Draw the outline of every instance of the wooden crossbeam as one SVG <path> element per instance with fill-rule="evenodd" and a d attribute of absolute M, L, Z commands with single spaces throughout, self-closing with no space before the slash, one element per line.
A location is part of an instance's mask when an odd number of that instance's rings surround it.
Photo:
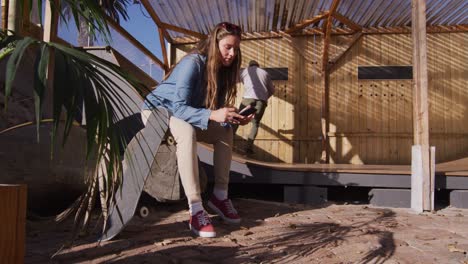
<path fill-rule="evenodd" d="M 362 29 L 362 27 L 349 19 L 346 17 L 337 12 L 334 12 L 332 15 L 333 17 L 344 24 L 350 28 L 355 31 L 361 31 Z"/>
<path fill-rule="evenodd" d="M 347 48 L 339 55 L 336 58 L 329 62 L 328 69 L 329 72 L 332 72 L 337 64 L 338 61 L 345 56 L 348 52 L 359 40 L 362 36 L 363 34 L 362 32 L 358 32 L 354 34 Z"/>
<path fill-rule="evenodd" d="M 147 0 L 141 0 L 141 2 L 150 15 L 153 20 L 157 26 L 158 27 L 159 39 L 164 62 L 164 69 L 169 69 L 169 65 L 166 47 L 164 39 L 166 39 L 169 43 L 173 43 L 173 39 L 170 36 L 166 29 L 162 26 L 162 22 L 157 15 L 155 11 Z"/>
<path fill-rule="evenodd" d="M 312 60 L 305 54 L 303 49 L 297 46 L 297 45 L 294 41 L 291 35 L 286 33 L 282 31 L 280 31 L 279 34 L 291 47 L 295 49 L 295 51 L 299 54 L 308 62 L 312 64 L 315 62 Z"/>
<path fill-rule="evenodd" d="M 369 28 L 363 28 L 363 33 L 368 34 L 410 34 L 411 32 L 411 27 L 371 27 Z M 434 26 L 427 26 L 426 28 L 426 32 L 429 33 L 457 33 L 468 32 L 468 25 L 453 25 L 449 26 L 438 25 Z"/>
<path fill-rule="evenodd" d="M 175 26 L 170 24 L 164 23 L 162 21 L 162 26 L 167 29 L 170 30 L 192 36 L 197 38 L 202 39 L 206 38 L 207 36 L 201 33 L 183 28 Z"/>
<path fill-rule="evenodd" d="M 308 26 L 328 17 L 329 17 L 329 13 L 328 11 L 321 14 L 320 14 L 310 19 L 305 20 L 294 26 L 284 32 L 290 34 L 294 32 L 302 29 Z"/>
<path fill-rule="evenodd" d="M 148 1 L 149 0 L 140 0 L 143 5 L 148 12 L 150 16 L 158 27 L 158 28 L 162 28 L 163 35 L 166 40 L 171 43 L 173 43 L 173 41 L 172 39 L 165 28 L 162 25 L 163 22 L 160 19 L 151 5 Z"/>
<path fill-rule="evenodd" d="M 378 28 L 372 27 L 374 28 L 362 28 L 362 34 L 411 34 L 411 27 L 398 27 Z M 456 25 L 452 26 L 427 26 L 427 33 L 457 33 L 468 32 L 468 25 Z M 259 32 L 251 33 L 247 32 L 243 33 L 242 38 L 243 41 L 248 40 L 258 40 L 263 39 L 282 38 L 281 33 L 287 33 L 282 31 L 278 32 L 270 31 L 272 32 Z M 324 35 L 322 29 L 307 29 L 299 33 L 294 33 L 289 35 L 296 36 L 305 36 L 320 35 Z M 174 44 L 193 44 L 198 42 L 191 37 L 189 38 L 179 38 L 172 43 Z M 333 35 L 351 35 L 355 34 L 351 29 L 339 30 L 333 29 L 331 33 Z"/>
<path fill-rule="evenodd" d="M 111 18 L 108 16 L 106 16 L 106 19 L 109 24 L 118 32 L 125 38 L 129 41 L 147 56 L 149 57 L 161 67 L 166 71 L 168 70 L 168 66 L 166 65 L 160 60 L 150 51 L 142 44 L 137 40 L 129 33 Z"/>

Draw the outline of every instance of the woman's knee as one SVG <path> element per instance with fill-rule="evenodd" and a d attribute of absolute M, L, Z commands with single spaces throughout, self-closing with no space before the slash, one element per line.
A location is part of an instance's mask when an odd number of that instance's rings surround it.
<path fill-rule="evenodd" d="M 219 141 L 220 141 L 231 147 L 232 147 L 233 143 L 233 128 L 230 126 L 226 126 L 228 127 L 225 127 L 220 131 L 218 135 L 219 135 Z"/>
<path fill-rule="evenodd" d="M 176 143 L 181 143 L 186 141 L 193 142 L 191 141 L 196 141 L 196 132 L 194 127 L 190 124 L 180 119 L 173 117 L 170 118 L 170 123 L 169 125 L 171 133 L 173 136 Z"/>

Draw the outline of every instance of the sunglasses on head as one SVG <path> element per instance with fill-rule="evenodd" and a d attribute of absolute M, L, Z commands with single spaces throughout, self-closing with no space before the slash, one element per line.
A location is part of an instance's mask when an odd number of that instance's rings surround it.
<path fill-rule="evenodd" d="M 242 32 L 240 27 L 234 24 L 229 23 L 227 22 L 224 22 L 219 24 L 219 26 L 223 28 L 230 33 L 240 36 Z"/>

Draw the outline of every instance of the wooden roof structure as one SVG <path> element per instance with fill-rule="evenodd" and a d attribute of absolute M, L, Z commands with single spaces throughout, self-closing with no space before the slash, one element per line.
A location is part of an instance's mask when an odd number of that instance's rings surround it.
<path fill-rule="evenodd" d="M 143 6 L 156 24 L 162 53 L 161 59 L 150 51 L 121 26 L 110 18 L 108 20 L 111 27 L 131 43 L 163 70 L 168 70 L 169 65 L 165 42 L 172 44 L 194 43 L 208 34 L 210 29 L 220 22 L 227 21 L 239 25 L 243 31 L 243 40 L 251 40 L 265 38 L 274 38 L 316 34 L 322 35 L 345 34 L 355 34 L 351 43 L 355 41 L 363 34 L 411 33 L 411 0 L 256 0 L 139 0 L 135 2 Z M 428 33 L 443 32 L 468 32 L 468 2 L 464 0 L 426 0 L 426 28 Z M 3 8 L 2 25 L 7 24 L 8 8 Z M 42 35 L 42 30 L 30 24 L 29 31 Z M 51 37 L 57 41 L 67 43 L 57 37 L 55 32 Z M 8 1 L 2 1 L 2 6 L 8 5 Z M 54 31 L 54 25 L 49 28 Z"/>
<path fill-rule="evenodd" d="M 157 25 L 161 28 L 169 42 L 174 43 L 183 42 L 187 35 L 197 37 L 201 34 L 208 34 L 209 30 L 219 22 L 226 21 L 240 25 L 246 38 L 274 32 L 323 34 L 325 23 L 330 16 L 332 20 L 332 34 L 349 34 L 358 31 L 365 33 L 382 33 L 409 32 L 411 25 L 411 0 L 348 0 L 344 1 L 334 0 L 198 0 L 191 1 L 181 0 L 140 0 L 147 10 L 151 13 Z M 427 0 L 427 25 L 431 30 L 444 31 L 466 31 L 468 26 L 468 2 L 463 0 Z"/>
<path fill-rule="evenodd" d="M 191 1 L 181 0 L 140 0 L 158 27 L 164 62 L 159 63 L 163 69 L 168 69 L 167 55 L 164 40 L 172 44 L 193 43 L 206 36 L 217 23 L 227 21 L 239 25 L 243 30 L 243 40 L 313 34 L 325 35 L 330 34 L 356 34 L 355 40 L 362 34 L 407 33 L 411 33 L 411 0 L 348 0 L 344 1 L 336 0 L 195 0 Z M 468 32 L 468 2 L 464 0 L 427 0 L 426 6 L 426 22 L 427 32 Z"/>

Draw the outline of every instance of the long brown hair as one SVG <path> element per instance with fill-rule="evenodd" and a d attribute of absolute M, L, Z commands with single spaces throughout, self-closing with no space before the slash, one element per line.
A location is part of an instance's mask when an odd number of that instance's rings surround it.
<path fill-rule="evenodd" d="M 220 106 L 218 104 L 218 99 L 225 97 L 225 105 L 233 105 L 237 94 L 236 84 L 238 80 L 239 76 L 240 67 L 242 59 L 240 48 L 236 51 L 236 55 L 231 65 L 227 67 L 220 64 L 220 60 L 219 41 L 229 35 L 236 35 L 240 37 L 241 32 L 238 26 L 225 22 L 223 22 L 216 25 L 207 38 L 199 42 L 196 50 L 201 54 L 207 56 L 207 59 L 205 73 L 205 79 L 207 83 L 205 106 L 209 109 L 215 109 Z M 221 87 L 217 87 L 219 83 Z"/>
<path fill-rule="evenodd" d="M 206 56 L 206 66 L 204 75 L 204 79 L 207 85 L 206 90 L 205 107 L 214 110 L 221 106 L 219 103 L 219 99 L 224 98 L 225 105 L 234 105 L 235 100 L 237 93 L 236 83 L 238 82 L 239 75 L 242 58 L 240 48 L 236 49 L 236 55 L 231 65 L 227 67 L 220 64 L 220 58 L 219 41 L 229 35 L 235 35 L 241 38 L 241 29 L 236 25 L 227 22 L 223 22 L 216 25 L 206 39 L 199 41 L 195 49 L 190 52 L 187 55 L 195 53 Z M 166 79 L 170 74 L 175 66 L 174 66 L 166 76 Z"/>

